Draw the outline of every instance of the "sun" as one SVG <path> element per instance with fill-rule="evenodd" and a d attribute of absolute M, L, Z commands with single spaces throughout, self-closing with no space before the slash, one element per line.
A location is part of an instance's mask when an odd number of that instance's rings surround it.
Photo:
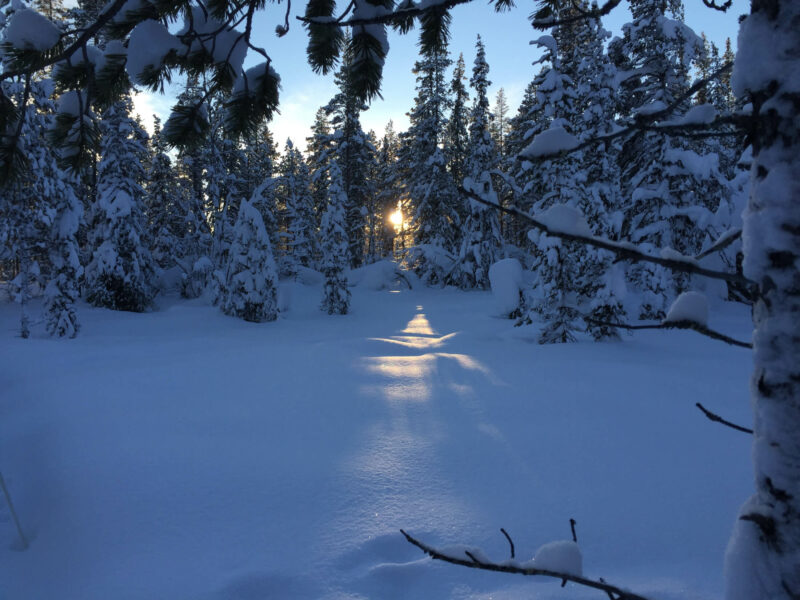
<path fill-rule="evenodd" d="M 393 225 L 397 228 L 401 228 L 403 221 L 403 216 L 401 210 L 398 208 L 395 212 L 390 215 L 390 220 Z"/>

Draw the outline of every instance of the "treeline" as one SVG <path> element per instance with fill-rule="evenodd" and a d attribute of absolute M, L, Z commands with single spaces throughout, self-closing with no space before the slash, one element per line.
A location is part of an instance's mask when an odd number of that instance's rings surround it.
<path fill-rule="evenodd" d="M 60 93 L 63 64 L 36 80 L 4 80 L 3 92 L 24 107 L 18 135 L 28 165 L 0 191 L 0 265 L 14 295 L 23 305 L 22 334 L 27 337 L 31 324 L 25 307 L 33 290 L 43 290 L 46 326 L 53 335 L 75 336 L 79 327 L 73 304 L 81 296 L 94 305 L 135 312 L 149 309 L 159 288 L 178 287 L 185 297 L 207 296 L 227 313 L 256 322 L 277 318 L 277 278 L 297 276 L 305 269 L 321 270 L 325 277 L 323 308 L 330 313 L 348 312 L 347 270 L 391 256 L 401 257 L 426 284 L 488 289 L 490 267 L 502 258 L 517 258 L 528 273 L 520 302 L 511 315 L 522 323 L 543 321 L 541 342 L 567 341 L 586 329 L 597 339 L 616 335 L 615 329 L 592 323 L 626 318 L 662 318 L 672 297 L 693 285 L 690 279 L 653 265 L 620 266 L 609 253 L 529 233 L 526 224 L 467 197 L 459 186 L 480 190 L 483 197 L 530 214 L 556 216 L 564 206 L 572 209 L 588 232 L 614 240 L 629 241 L 645 249 L 696 256 L 736 223 L 741 180 L 736 173 L 743 142 L 736 134 L 721 138 L 674 136 L 645 129 L 615 138 L 619 124 L 673 105 L 676 123 L 708 122 L 717 113 L 736 109 L 727 71 L 694 94 L 688 94 L 692 75 L 708 76 L 733 59 L 729 42 L 723 54 L 682 23 L 679 1 L 632 0 L 633 19 L 613 41 L 597 20 L 576 20 L 535 41 L 544 50 L 541 67 L 512 118 L 502 89 L 491 107 L 489 69 L 480 37 L 470 73 L 461 55 L 454 65 L 445 51 L 430 51 L 415 63 L 416 93 L 408 130 L 397 134 L 390 123 L 382 137 L 363 131 L 359 116 L 365 109 L 350 78 L 352 57 L 345 51 L 335 77 L 339 93 L 318 110 L 304 155 L 288 140 L 280 153 L 265 122 L 248 139 L 225 138 L 224 99 L 209 94 L 202 79 L 188 80 L 180 104 L 203 107 L 207 129 L 199 143 L 171 154 L 158 120 L 150 137 L 133 115 L 129 93 L 118 89 L 103 111 L 87 119 L 76 92 Z M 86 129 L 101 142 L 94 158 L 68 170 L 69 157 L 57 154 L 52 141 L 59 136 L 86 136 Z M 582 141 L 607 135 L 609 140 L 563 157 L 534 162 L 549 134 Z M 98 9 L 94 1 L 84 1 L 72 12 L 49 5 L 38 9 L 64 29 L 92 18 Z M 737 247 L 733 244 L 713 259 L 737 269 Z M 391 217 L 399 208 L 407 220 L 398 227 Z"/>

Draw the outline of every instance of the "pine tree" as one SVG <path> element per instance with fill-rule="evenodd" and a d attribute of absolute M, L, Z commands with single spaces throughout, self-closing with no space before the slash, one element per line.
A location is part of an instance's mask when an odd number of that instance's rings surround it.
<path fill-rule="evenodd" d="M 322 240 L 322 253 L 321 270 L 325 278 L 324 288 L 321 309 L 329 314 L 347 314 L 349 309 L 350 292 L 347 286 L 347 279 L 346 275 L 348 240 L 347 240 L 345 207 L 346 199 L 341 171 L 336 160 L 330 164 L 329 173 L 330 179 L 328 187 L 329 198 L 325 212 L 322 218 L 321 234 Z"/>
<path fill-rule="evenodd" d="M 283 218 L 285 225 L 285 252 L 280 271 L 295 276 L 298 266 L 310 267 L 316 251 L 316 231 L 310 186 L 310 177 L 307 166 L 299 150 L 295 149 L 291 140 L 287 140 L 280 168 L 279 194 L 283 207 Z"/>
<path fill-rule="evenodd" d="M 101 160 L 98 167 L 97 202 L 94 212 L 92 238 L 92 259 L 85 272 L 86 299 L 93 305 L 119 310 L 142 312 L 149 307 L 155 294 L 152 257 L 146 245 L 143 212 L 144 191 L 139 183 L 143 178 L 142 157 L 146 151 L 135 135 L 136 126 L 130 116 L 131 101 L 127 98 L 111 106 L 104 116 Z"/>
<path fill-rule="evenodd" d="M 322 215 L 327 205 L 328 186 L 329 178 L 328 169 L 332 156 L 334 141 L 326 109 L 322 107 L 317 111 L 311 131 L 312 135 L 306 139 L 307 162 L 311 178 L 311 192 L 314 210 L 316 228 L 320 228 Z"/>
<path fill-rule="evenodd" d="M 463 54 L 460 54 L 455 66 L 450 86 L 450 94 L 452 98 L 452 107 L 447 125 L 444 147 L 448 162 L 448 168 L 456 184 L 460 185 L 466 176 L 466 165 L 469 149 L 469 136 L 468 127 L 470 119 L 468 107 L 469 95 L 466 85 L 465 66 Z"/>
<path fill-rule="evenodd" d="M 257 323 L 276 320 L 278 313 L 276 288 L 278 279 L 269 239 L 260 213 L 246 199 L 240 205 L 225 273 L 225 284 L 221 307 L 223 312 L 250 322 Z"/>
<path fill-rule="evenodd" d="M 447 160 L 439 144 L 443 138 L 446 125 L 445 113 L 448 107 L 447 89 L 444 79 L 445 71 L 450 62 L 444 51 L 436 51 L 422 57 L 415 65 L 417 83 L 414 109 L 409 114 L 410 126 L 404 137 L 399 157 L 403 167 L 402 176 L 406 184 L 405 192 L 409 198 L 414 246 L 410 251 L 409 260 L 417 275 L 428 284 L 444 284 L 447 273 L 451 271 L 458 242 L 458 226 L 460 222 L 457 191 L 447 167 Z"/>
<path fill-rule="evenodd" d="M 508 117 L 509 108 L 504 89 L 501 87 L 498 91 L 496 97 L 492 123 L 490 128 L 493 139 L 501 159 L 505 159 L 508 155 L 507 142 L 510 127 Z"/>
<path fill-rule="evenodd" d="M 386 127 L 385 133 L 380 145 L 378 161 L 376 205 L 378 212 L 378 221 L 381 226 L 379 237 L 379 255 L 383 257 L 392 256 L 395 234 L 395 224 L 391 221 L 392 215 L 396 212 L 401 201 L 402 189 L 398 159 L 399 148 L 400 144 L 398 136 L 394 131 L 393 122 L 389 121 Z"/>
<path fill-rule="evenodd" d="M 622 236 L 632 242 L 654 249 L 670 247 L 683 254 L 694 255 L 700 249 L 704 235 L 697 222 L 696 197 L 690 177 L 694 175 L 686 159 L 696 160 L 698 156 L 690 154 L 684 140 L 653 132 L 643 131 L 625 140 L 620 157 L 622 167 L 623 197 L 628 200 L 624 210 Z M 688 88 L 688 69 L 703 43 L 684 23 L 677 21 L 672 29 L 662 27 L 666 6 L 662 0 L 631 0 L 633 21 L 623 27 L 624 36 L 612 44 L 611 51 L 620 68 L 637 75 L 623 83 L 626 101 L 621 107 L 625 114 L 650 111 L 668 106 Z M 629 276 L 642 295 L 640 319 L 663 318 L 668 301 L 687 285 L 689 279 L 683 275 L 674 275 L 660 266 L 649 264 L 631 266 Z M 689 109 L 688 102 L 675 111 L 678 116 Z"/>
<path fill-rule="evenodd" d="M 489 207 L 470 198 L 467 202 L 465 224 L 458 258 L 450 277 L 453 283 L 464 289 L 487 289 L 490 285 L 488 268 L 501 257 L 503 244 L 497 212 Z M 476 94 L 471 114 L 469 133 L 469 145 L 465 171 L 470 185 L 482 187 L 485 194 L 496 198 L 490 173 L 498 166 L 499 157 L 490 132 L 490 116 L 487 90 L 491 83 L 488 79 L 489 67 L 485 57 L 485 48 L 479 35 L 476 46 L 477 52 L 470 83 Z"/>

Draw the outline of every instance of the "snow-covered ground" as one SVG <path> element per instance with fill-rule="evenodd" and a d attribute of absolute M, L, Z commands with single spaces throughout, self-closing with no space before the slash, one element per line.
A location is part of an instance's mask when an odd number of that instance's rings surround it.
<path fill-rule="evenodd" d="M 320 287 L 293 284 L 282 291 L 291 308 L 275 322 L 256 325 L 234 319 L 196 301 L 162 298 L 158 312 L 133 314 L 81 307 L 82 330 L 77 340 L 49 340 L 40 326 L 29 341 L 17 338 L 17 306 L 0 305 L 0 466 L 31 544 L 22 552 L 5 502 L 0 503 L 0 598 L 11 600 L 405 598 L 603 598 L 602 593 L 556 582 L 469 570 L 432 561 L 402 539 L 400 527 L 434 545 L 471 544 L 500 561 L 509 555 L 500 527 L 513 535 L 519 559 L 530 559 L 541 544 L 570 537 L 569 518 L 576 519 L 585 572 L 661 600 L 721 597 L 723 554 L 736 512 L 752 487 L 749 436 L 707 421 L 693 405 L 698 401 L 744 426 L 750 422 L 748 391 L 751 354 L 687 331 L 646 331 L 617 343 L 535 344 L 536 332 L 494 317 L 490 294 L 424 289 L 380 292 L 354 287 L 350 316 L 331 317 L 318 312 Z M 709 326 L 748 339 L 748 313 L 740 306 L 712 307 Z"/>

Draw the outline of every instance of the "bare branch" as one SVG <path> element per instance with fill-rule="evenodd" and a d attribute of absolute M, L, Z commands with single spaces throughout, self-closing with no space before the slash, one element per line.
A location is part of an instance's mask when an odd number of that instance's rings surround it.
<path fill-rule="evenodd" d="M 748 342 L 744 342 L 730 337 L 726 335 L 710 329 L 694 321 L 686 320 L 662 322 L 657 324 L 648 324 L 636 325 L 610 322 L 584 317 L 586 321 L 600 326 L 615 327 L 630 330 L 669 329 L 690 329 L 716 340 L 732 345 L 745 348 L 752 349 L 752 344 Z"/>
<path fill-rule="evenodd" d="M 571 518 L 570 518 L 569 522 L 570 522 L 571 531 L 573 539 L 573 541 L 577 543 L 576 527 L 576 523 L 575 519 Z"/>
<path fill-rule="evenodd" d="M 504 207 L 498 204 L 487 200 L 460 185 L 458 190 L 463 194 L 478 202 L 522 219 L 534 227 L 550 236 L 570 241 L 578 242 L 609 251 L 621 258 L 633 262 L 647 262 L 657 264 L 677 272 L 692 273 L 714 279 L 735 283 L 749 287 L 756 284 L 740 274 L 713 270 L 705 268 L 696 263 L 693 259 L 667 258 L 649 255 L 636 248 L 633 244 L 613 241 L 593 236 L 563 232 L 551 229 L 547 225 L 514 207 Z"/>
<path fill-rule="evenodd" d="M 746 433 L 753 434 L 753 430 L 733 423 L 724 419 L 718 415 L 705 408 L 701 403 L 697 402 L 695 406 L 702 411 L 705 416 L 711 421 L 720 423 L 733 429 Z"/>
<path fill-rule="evenodd" d="M 702 0 L 703 4 L 707 7 L 721 12 L 726 12 L 732 5 L 732 0 L 726 0 L 723 4 L 719 5 L 713 0 Z"/>
<path fill-rule="evenodd" d="M 401 529 L 402 533 L 409 543 L 419 548 L 433 559 L 471 568 L 475 568 L 483 570 L 517 574 L 528 576 L 541 576 L 564 580 L 587 587 L 603 591 L 610 595 L 616 595 L 617 600 L 647 600 L 647 598 L 601 581 L 592 580 L 581 576 L 532 567 L 525 567 L 506 563 L 502 564 L 478 560 L 472 553 L 466 552 L 472 560 L 466 560 L 462 558 L 448 555 L 439 551 L 416 539 Z"/>
<path fill-rule="evenodd" d="M 510 547 L 510 558 L 513 559 L 515 558 L 515 547 L 513 542 L 510 536 L 504 528 L 500 528 L 500 530 L 506 538 L 508 540 Z"/>
<path fill-rule="evenodd" d="M 339 27 L 356 26 L 376 24 L 392 24 L 401 19 L 406 19 L 410 17 L 418 17 L 430 11 L 437 10 L 447 10 L 455 6 L 471 2 L 473 0 L 443 0 L 443 1 L 427 5 L 426 7 L 422 8 L 417 7 L 400 9 L 370 18 L 359 18 L 344 20 L 332 20 L 328 17 L 312 17 L 296 16 L 297 19 L 305 23 L 319 24 Z"/>

